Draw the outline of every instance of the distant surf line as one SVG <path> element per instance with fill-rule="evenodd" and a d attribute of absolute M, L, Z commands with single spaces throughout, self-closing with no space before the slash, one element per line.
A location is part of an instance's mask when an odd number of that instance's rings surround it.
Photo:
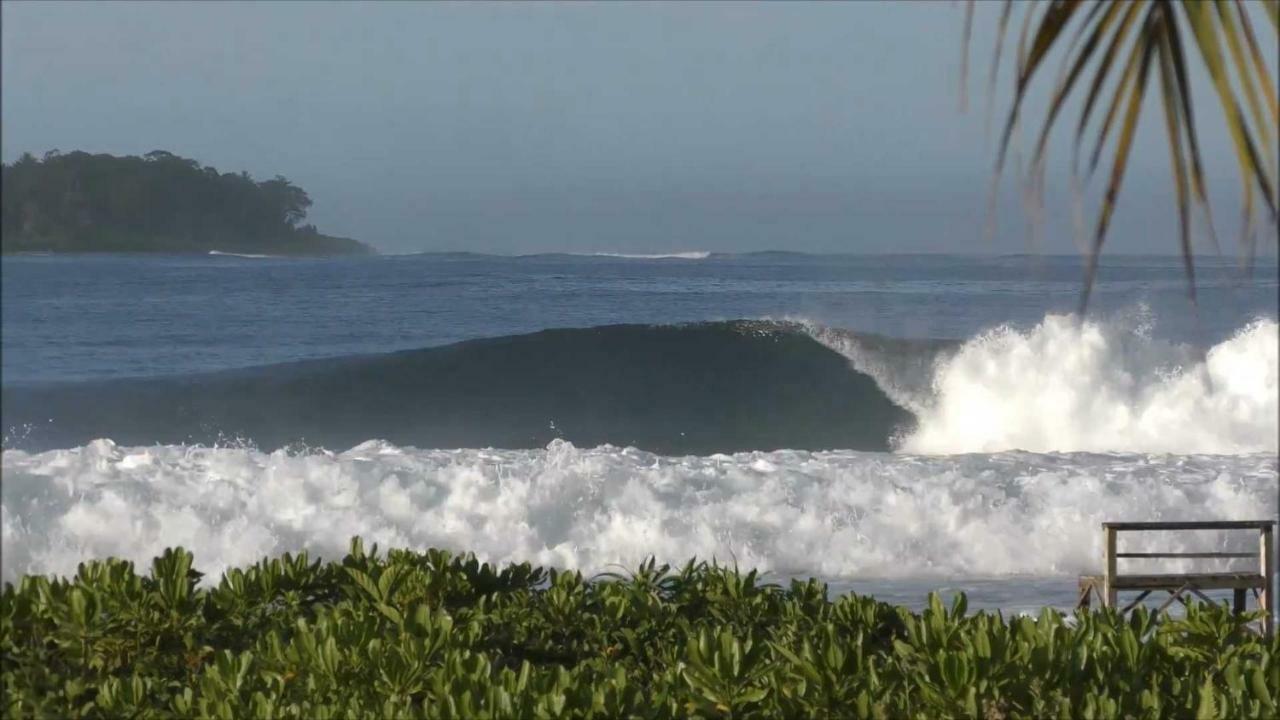
<path fill-rule="evenodd" d="M 606 257 L 626 259 L 669 259 L 702 260 L 711 257 L 711 251 L 684 251 L 682 252 L 645 254 L 641 253 L 621 253 L 605 252 L 583 253 L 567 253 L 571 255 L 582 255 L 598 257 Z"/>
<path fill-rule="evenodd" d="M 210 250 L 207 254 L 211 256 L 232 257 L 254 259 L 268 259 L 282 257 L 276 255 L 241 253 L 227 252 L 215 250 Z"/>

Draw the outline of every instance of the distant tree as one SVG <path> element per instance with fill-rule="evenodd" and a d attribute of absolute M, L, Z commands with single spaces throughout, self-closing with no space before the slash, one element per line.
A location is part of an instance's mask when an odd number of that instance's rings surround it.
<path fill-rule="evenodd" d="M 306 192 L 281 175 L 259 183 L 247 173 L 225 173 L 164 150 L 154 150 L 141 157 L 94 154 L 77 151 L 65 154 L 52 150 L 39 159 L 26 152 L 12 165 L 3 165 L 3 198 L 0 209 L 4 251 L 39 250 L 70 251 L 157 250 L 182 252 L 220 250 L 289 253 L 365 252 L 369 249 L 354 241 L 322 235 L 311 225 L 299 227 L 312 203 Z"/>
<path fill-rule="evenodd" d="M 258 186 L 262 191 L 273 212 L 278 214 L 286 225 L 292 227 L 305 218 L 308 210 L 312 203 L 306 192 L 293 184 L 285 177 L 277 175 L 274 179 L 259 183 Z"/>

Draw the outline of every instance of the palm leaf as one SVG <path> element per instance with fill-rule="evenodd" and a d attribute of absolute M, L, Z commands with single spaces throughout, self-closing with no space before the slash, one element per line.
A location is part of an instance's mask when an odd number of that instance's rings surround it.
<path fill-rule="evenodd" d="M 1194 263 L 1189 231 L 1188 173 L 1183 148 L 1183 134 L 1180 110 L 1184 107 L 1178 82 L 1169 35 L 1172 31 L 1171 19 L 1162 12 L 1160 20 L 1161 29 L 1157 38 L 1163 106 L 1170 154 L 1171 169 L 1174 175 L 1179 224 L 1179 235 L 1185 270 L 1188 280 L 1188 290 L 1191 301 L 1195 302 L 1195 284 Z"/>
<path fill-rule="evenodd" d="M 1086 309 L 1098 261 L 1124 179 L 1152 64 L 1160 74 L 1158 86 L 1170 155 L 1170 170 L 1179 225 L 1179 245 L 1187 272 L 1189 295 L 1195 297 L 1194 265 L 1190 226 L 1193 206 L 1204 213 L 1210 239 L 1217 248 L 1212 211 L 1206 188 L 1183 34 L 1188 32 L 1212 83 L 1230 137 L 1241 180 L 1243 224 L 1241 247 L 1250 258 L 1253 252 L 1252 230 L 1259 204 L 1274 225 L 1280 204 L 1275 133 L 1280 117 L 1276 89 L 1244 0 L 1100 0 L 1088 4 L 1073 0 L 1019 4 L 1024 16 L 1018 49 L 1015 87 L 997 151 L 992 183 L 997 183 L 1005 166 L 1011 140 L 1039 69 L 1061 47 L 1062 69 L 1049 99 L 1034 151 L 1030 154 L 1029 190 L 1042 198 L 1048 139 L 1073 91 L 1086 86 L 1084 103 L 1076 121 L 1072 176 L 1078 172 L 1081 147 L 1090 126 L 1093 135 L 1087 175 L 1093 175 L 1112 139 L 1110 170 L 1087 253 L 1081 312 Z M 994 83 L 1011 4 L 1005 3 L 1000 16 L 995 59 L 990 75 Z M 1273 29 L 1280 35 L 1276 0 L 1252 0 L 1261 3 Z M 966 13 L 966 47 L 972 21 L 973 4 Z M 1095 111 L 1106 105 L 1100 120 L 1094 125 Z"/>
<path fill-rule="evenodd" d="M 1116 148 L 1110 177 L 1097 223 L 1092 246 L 1087 259 L 1085 280 L 1080 305 L 1080 314 L 1085 312 L 1096 273 L 1098 260 L 1123 181 L 1133 140 L 1141 110 L 1156 34 L 1154 13 L 1150 13 L 1141 36 L 1141 59 L 1137 73 L 1127 88 L 1127 105 Z"/>
<path fill-rule="evenodd" d="M 1075 137 L 1075 164 L 1073 164 L 1073 173 L 1078 165 L 1079 150 L 1086 127 L 1102 87 L 1109 76 L 1111 66 L 1128 34 L 1133 22 L 1138 18 L 1141 7 L 1139 3 L 1132 3 L 1128 5 L 1126 14 L 1111 39 L 1091 82 L 1084 107 L 1080 114 Z"/>
<path fill-rule="evenodd" d="M 1206 194 L 1200 153 L 1191 99 L 1191 92 L 1179 33 L 1173 31 L 1166 34 L 1169 55 L 1173 66 L 1176 92 L 1181 105 L 1181 125 L 1185 131 L 1190 159 L 1192 189 L 1198 204 L 1205 216 L 1211 242 L 1217 250 L 1218 245 L 1211 207 Z"/>
<path fill-rule="evenodd" d="M 1054 93 L 1037 144 L 1033 153 L 1033 164 L 1043 167 L 1043 160 L 1050 131 L 1064 102 L 1071 91 L 1082 70 L 1091 58 L 1100 41 L 1105 34 L 1112 21 L 1119 16 L 1122 8 L 1119 4 L 1106 5 L 1098 4 L 1097 8 L 1108 8 L 1102 18 L 1092 25 L 1092 32 L 1073 62 Z M 1081 24 L 1081 30 L 1091 26 L 1087 24 Z"/>
<path fill-rule="evenodd" d="M 1195 0 L 1183 0 L 1181 6 L 1199 47 L 1201 55 L 1220 100 L 1221 105 L 1226 117 L 1229 133 L 1237 152 L 1239 166 L 1247 192 L 1246 197 L 1250 197 L 1253 186 L 1248 176 L 1252 174 L 1254 179 L 1263 190 L 1263 198 L 1269 204 L 1273 217 L 1277 211 L 1271 195 L 1271 184 L 1260 161 L 1252 135 L 1245 122 L 1228 75 L 1226 63 L 1218 43 L 1218 34 L 1208 10 L 1208 5 Z"/>
<path fill-rule="evenodd" d="M 1280 31 L 1280 0 L 1262 0 L 1264 8 L 1270 18 L 1274 28 Z"/>
<path fill-rule="evenodd" d="M 998 22 L 993 61 L 988 75 L 987 103 L 985 116 L 986 120 L 986 131 L 988 139 L 990 132 L 990 122 L 992 105 L 995 95 L 995 89 L 1008 21 L 1011 16 L 1013 7 L 1013 0 L 1005 0 L 1002 7 Z M 974 0 L 970 0 L 970 6 L 972 9 Z"/>
<path fill-rule="evenodd" d="M 1277 99 L 1277 94 L 1274 83 L 1266 66 L 1250 21 L 1241 0 L 1235 0 L 1234 5 L 1240 21 L 1240 27 L 1250 51 L 1250 56 L 1257 74 L 1271 114 L 1272 123 L 1280 123 L 1280 104 Z M 1272 7 L 1276 7 L 1276 3 L 1271 3 Z"/>
<path fill-rule="evenodd" d="M 964 29 L 961 60 L 960 79 L 959 109 L 961 113 L 967 111 L 967 88 L 969 57 L 969 49 L 972 32 L 972 25 L 975 8 L 973 0 L 969 1 L 965 6 Z"/>
<path fill-rule="evenodd" d="M 1031 80 L 1040 66 L 1040 62 L 1049 48 L 1057 38 L 1079 4 L 1078 0 L 1052 0 L 1044 13 L 1035 36 L 1030 53 L 1026 51 L 1027 30 L 1030 26 L 1031 13 L 1027 15 L 1027 21 L 1024 25 L 1022 39 L 1019 46 L 1019 59 L 1017 85 L 1014 102 L 1007 118 L 1002 137 L 996 165 L 997 175 L 1003 167 L 1013 130 L 1016 124 L 1020 108 Z"/>
<path fill-rule="evenodd" d="M 1218 43 L 1218 33 L 1207 5 L 1183 0 L 1181 7 L 1218 95 L 1236 155 L 1243 191 L 1241 239 L 1247 258 L 1252 258 L 1253 252 L 1254 203 L 1255 183 L 1261 190 L 1261 194 L 1273 220 L 1276 216 L 1276 203 L 1272 195 L 1272 182 L 1267 178 L 1268 172 L 1258 154 L 1252 135 L 1237 101 L 1228 73 L 1228 68 Z M 1237 66 L 1238 75 L 1247 75 L 1248 66 Z"/>
<path fill-rule="evenodd" d="M 1261 132 L 1264 149 L 1269 157 L 1274 153 L 1274 144 L 1271 140 L 1271 134 L 1266 132 L 1267 124 L 1262 103 L 1254 81 L 1254 75 L 1260 71 L 1263 75 L 1260 80 L 1268 80 L 1265 64 L 1254 65 L 1250 60 L 1246 60 L 1242 37 L 1243 33 L 1237 29 L 1231 8 L 1222 0 L 1218 0 L 1214 3 L 1231 58 L 1238 70 L 1238 75 L 1254 125 Z M 1272 122 L 1276 121 L 1273 113 Z"/>
<path fill-rule="evenodd" d="M 1129 88 L 1133 84 L 1139 69 L 1143 51 L 1146 46 L 1145 36 L 1148 31 L 1144 28 L 1149 27 L 1150 12 L 1148 12 L 1147 20 L 1135 39 L 1129 56 L 1116 87 L 1111 102 L 1099 128 L 1093 151 L 1090 156 L 1088 172 L 1091 176 L 1099 163 L 1102 149 L 1104 148 Z"/>

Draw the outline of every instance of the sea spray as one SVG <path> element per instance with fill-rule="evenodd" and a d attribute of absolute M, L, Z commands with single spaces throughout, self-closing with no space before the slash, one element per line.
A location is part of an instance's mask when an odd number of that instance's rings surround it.
<path fill-rule="evenodd" d="M 1142 327 L 1127 327 L 1121 323 L 1050 316 L 1035 327 L 1025 331 L 1003 326 L 967 341 L 955 354 L 938 360 L 933 379 L 933 402 L 915 407 L 919 425 L 899 444 L 903 451 L 922 453 L 994 452 L 1003 450 L 1180 453 L 1276 453 L 1278 441 L 1277 322 L 1258 319 L 1199 357 L 1192 349 L 1153 339 Z"/>

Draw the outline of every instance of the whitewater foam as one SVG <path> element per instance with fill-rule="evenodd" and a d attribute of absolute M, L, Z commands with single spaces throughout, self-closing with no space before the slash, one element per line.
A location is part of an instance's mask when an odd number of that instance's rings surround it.
<path fill-rule="evenodd" d="M 167 546 L 182 545 L 195 552 L 200 570 L 211 574 L 279 552 L 304 550 L 340 558 L 351 535 L 386 546 L 470 550 L 490 561 L 525 561 L 595 572 L 653 555 L 666 561 L 713 557 L 783 574 L 813 574 L 829 579 L 1070 574 L 1093 568 L 1100 553 L 1098 523 L 1115 517 L 1130 520 L 1276 517 L 1276 456 L 1176 456 L 1002 453 L 991 455 L 924 456 L 882 453 L 777 451 L 673 458 L 610 446 L 582 450 L 559 440 L 540 450 L 422 450 L 369 441 L 346 452 L 266 453 L 251 449 L 174 446 L 122 447 L 102 439 L 80 448 L 35 453 L 4 451 L 0 506 L 3 557 L 0 574 L 7 581 L 25 573 L 71 573 L 83 559 L 113 555 L 144 562 Z M 1164 549 L 1235 548 L 1226 536 L 1211 533 L 1198 538 L 1152 538 Z M 1246 547 L 1257 539 L 1235 537 Z"/>
<path fill-rule="evenodd" d="M 1275 453 L 1280 442 L 1277 321 L 1257 319 L 1205 352 L 1152 337 L 1149 316 L 1137 313 L 1080 321 L 1076 316 L 1050 315 L 1029 330 L 1000 325 L 959 345 L 909 357 L 883 351 L 856 335 L 808 325 L 811 336 L 845 356 L 856 370 L 872 376 L 891 399 L 917 416 L 916 427 L 899 438 L 896 447 L 905 452 L 933 454 L 998 452 L 1007 450 L 1081 452 L 1204 453 L 1222 454 Z"/>

